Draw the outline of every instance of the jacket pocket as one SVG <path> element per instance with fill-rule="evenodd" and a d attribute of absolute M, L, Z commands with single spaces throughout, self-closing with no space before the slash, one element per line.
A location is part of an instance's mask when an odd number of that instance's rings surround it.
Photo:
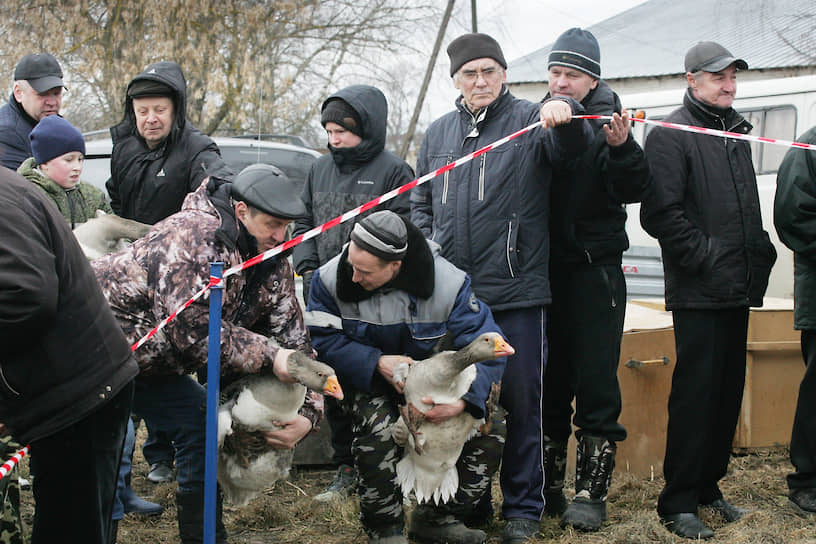
<path fill-rule="evenodd" d="M 504 236 L 505 244 L 504 251 L 509 277 L 514 278 L 520 273 L 521 269 L 518 252 L 518 238 L 519 226 L 518 221 L 510 220 L 505 223 L 506 227 L 506 231 Z"/>
<path fill-rule="evenodd" d="M 767 289 L 770 274 L 777 257 L 777 252 L 770 240 L 768 233 L 763 230 L 760 238 L 748 246 L 748 253 L 750 274 L 748 295 L 752 305 L 760 304 Z"/>
<path fill-rule="evenodd" d="M 13 387 L 7 377 L 7 373 L 4 365 L 0 362 L 0 396 L 4 397 L 8 399 L 13 399 L 21 397 L 21 393 Z"/>
<path fill-rule="evenodd" d="M 745 248 L 740 245 L 729 244 L 718 238 L 710 237 L 708 243 L 708 250 L 698 274 L 700 293 L 709 298 L 716 300 L 727 300 L 737 297 L 744 297 L 747 293 L 747 287 L 748 273 L 746 269 Z"/>

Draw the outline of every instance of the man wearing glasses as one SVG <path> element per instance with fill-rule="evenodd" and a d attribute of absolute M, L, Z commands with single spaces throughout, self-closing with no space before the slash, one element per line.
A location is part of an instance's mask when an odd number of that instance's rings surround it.
<path fill-rule="evenodd" d="M 544 505 L 543 490 L 541 407 L 542 373 L 547 360 L 546 311 L 551 299 L 548 275 L 549 245 L 549 195 L 553 168 L 578 155 L 592 141 L 592 132 L 586 121 L 572 121 L 572 114 L 584 113 L 581 105 L 569 97 L 556 98 L 537 104 L 514 97 L 506 87 L 506 63 L 499 44 L 489 35 L 475 33 L 458 36 L 448 47 L 454 86 L 460 93 L 455 110 L 436 120 L 427 131 L 418 157 L 417 175 L 421 176 L 540 120 L 542 125 L 500 147 L 481 156 L 412 191 L 412 218 L 425 234 L 441 245 L 443 256 L 471 275 L 476 296 L 489 304 L 499 325 L 517 352 L 507 360 L 500 403 L 507 413 L 507 434 L 500 479 L 504 500 L 501 513 L 506 520 L 503 544 L 519 544 L 537 532 Z M 489 493 L 474 509 L 466 524 L 475 520 L 488 521 L 492 514 Z"/>

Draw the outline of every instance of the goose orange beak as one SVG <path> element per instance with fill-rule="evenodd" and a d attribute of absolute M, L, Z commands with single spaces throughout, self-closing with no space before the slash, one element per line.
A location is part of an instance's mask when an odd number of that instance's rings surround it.
<path fill-rule="evenodd" d="M 323 394 L 331 396 L 339 400 L 343 400 L 344 396 L 342 389 L 336 376 L 333 375 L 328 377 L 325 385 L 323 390 Z"/>
<path fill-rule="evenodd" d="M 498 337 L 495 341 L 494 346 L 494 353 L 497 358 L 500 357 L 513 355 L 515 352 L 514 348 L 506 341 L 502 338 Z"/>

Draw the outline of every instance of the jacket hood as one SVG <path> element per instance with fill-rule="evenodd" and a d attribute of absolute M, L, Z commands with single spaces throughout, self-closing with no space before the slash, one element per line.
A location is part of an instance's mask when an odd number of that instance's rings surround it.
<path fill-rule="evenodd" d="M 387 102 L 383 93 L 375 87 L 367 85 L 353 85 L 340 90 L 328 97 L 321 106 L 321 112 L 331 99 L 341 99 L 351 106 L 358 114 L 362 123 L 362 142 L 353 148 L 336 149 L 328 146 L 336 163 L 341 167 L 348 164 L 353 165 L 360 165 L 371 161 L 384 150 L 387 130 Z"/>
<path fill-rule="evenodd" d="M 439 254 L 440 248 L 437 244 L 427 241 L 419 228 L 403 218 L 408 231 L 408 249 L 397 277 L 375 291 L 368 291 L 352 280 L 353 270 L 347 261 L 348 253 L 348 245 L 345 246 L 339 261 L 337 271 L 337 294 L 339 299 L 345 302 L 357 302 L 368 299 L 380 290 L 397 289 L 402 290 L 417 298 L 426 299 L 432 295 L 434 290 L 434 257 Z"/>
<path fill-rule="evenodd" d="M 40 187 L 50 195 L 62 195 L 67 191 L 37 168 L 37 164 L 32 156 L 23 162 L 17 171 L 27 179 Z"/>
<path fill-rule="evenodd" d="M 163 61 L 149 65 L 144 71 L 133 78 L 128 85 L 128 90 L 135 82 L 147 80 L 159 82 L 171 88 L 174 92 L 173 99 L 175 117 L 173 126 L 167 140 L 172 141 L 185 126 L 186 122 L 187 90 L 186 81 L 179 65 L 171 61 Z M 138 135 L 133 108 L 133 99 L 125 94 L 124 117 L 120 124 L 112 128 L 111 132 L 114 140 L 132 133 Z"/>

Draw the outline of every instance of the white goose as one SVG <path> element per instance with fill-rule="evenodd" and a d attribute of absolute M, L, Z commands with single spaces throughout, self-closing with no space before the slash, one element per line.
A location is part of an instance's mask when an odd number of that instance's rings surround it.
<path fill-rule="evenodd" d="M 307 387 L 339 399 L 344 397 L 333 368 L 296 351 L 287 358 L 287 369 L 290 375 L 298 383 L 283 383 L 272 373 L 248 375 L 231 384 L 222 392 L 218 418 L 218 447 L 219 451 L 218 480 L 228 501 L 237 505 L 244 505 L 275 482 L 288 476 L 294 451 L 272 448 L 267 443 L 262 431 L 273 431 L 281 428 L 274 423 L 293 421 L 304 401 Z"/>
<path fill-rule="evenodd" d="M 401 408 L 402 416 L 393 429 L 394 439 L 402 445 L 406 445 L 404 456 L 397 464 L 397 479 L 406 497 L 413 491 L 419 504 L 433 499 L 436 504 L 447 502 L 454 496 L 459 486 L 458 475 L 455 466 L 465 443 L 485 420 L 477 420 L 465 411 L 440 423 L 432 423 L 424 420 L 423 414 L 437 404 L 448 404 L 460 399 L 468 390 L 476 375 L 475 363 L 514 354 L 514 349 L 497 333 L 484 333 L 460 351 L 443 351 L 427 359 L 410 364 L 400 365 L 394 370 L 394 382 L 404 382 L 403 391 L 407 405 Z M 430 397 L 434 404 L 427 404 L 421 402 L 424 397 Z M 493 392 L 497 397 L 498 387 Z"/>

